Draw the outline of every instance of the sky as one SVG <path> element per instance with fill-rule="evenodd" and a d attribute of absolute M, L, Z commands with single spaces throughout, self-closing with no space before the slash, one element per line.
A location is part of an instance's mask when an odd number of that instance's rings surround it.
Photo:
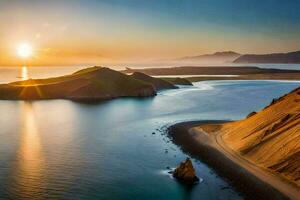
<path fill-rule="evenodd" d="M 25 62 L 31 65 L 68 65 L 91 64 L 117 62 L 131 62 L 160 60 L 231 50 L 244 54 L 249 53 L 266 53 L 295 51 L 300 50 L 300 0 L 291 0 L 287 1 L 277 0 L 53 0 L 49 1 L 37 0 L 0 0 L 0 65 L 19 65 Z M 29 43 L 33 49 L 32 58 L 22 59 L 16 55 L 16 48 L 23 43 Z"/>

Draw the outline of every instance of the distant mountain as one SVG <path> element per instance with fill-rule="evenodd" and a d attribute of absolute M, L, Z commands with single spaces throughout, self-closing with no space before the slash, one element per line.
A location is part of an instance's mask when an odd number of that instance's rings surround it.
<path fill-rule="evenodd" d="M 211 62 L 217 63 L 215 62 L 222 63 L 226 63 L 231 62 L 238 58 L 241 54 L 231 51 L 226 51 L 222 52 L 217 52 L 212 54 L 208 54 L 193 56 L 191 56 L 183 57 L 176 60 L 181 61 L 202 62 L 206 63 Z"/>
<path fill-rule="evenodd" d="M 91 67 L 78 71 L 73 74 L 59 77 L 44 79 L 31 79 L 24 81 L 20 81 L 7 84 L 0 84 L 0 99 L 10 99 L 21 100 L 26 99 L 30 100 L 43 99 L 61 99 L 84 100 L 102 100 L 120 97 L 143 97 L 154 96 L 156 95 L 156 91 L 153 85 L 147 82 L 138 80 L 122 73 L 103 67 Z"/>
<path fill-rule="evenodd" d="M 260 55 L 254 54 L 249 54 L 243 55 L 239 57 L 232 62 L 237 63 L 300 63 L 300 51 L 295 51 L 297 52 L 282 53 L 264 54 Z"/>

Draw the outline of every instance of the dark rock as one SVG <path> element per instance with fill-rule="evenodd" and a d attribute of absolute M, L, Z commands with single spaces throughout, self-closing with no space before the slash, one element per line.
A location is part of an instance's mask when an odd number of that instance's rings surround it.
<path fill-rule="evenodd" d="M 194 166 L 193 168 L 192 161 L 188 158 L 183 162 L 181 162 L 179 166 L 175 169 L 173 173 L 173 177 L 174 177 L 180 181 L 186 184 L 193 184 L 199 182 L 199 178 L 196 176 Z"/>
<path fill-rule="evenodd" d="M 278 99 L 274 98 L 275 99 L 272 99 L 271 105 L 275 104 L 276 103 Z"/>
<path fill-rule="evenodd" d="M 155 135 L 157 133 L 153 132 L 152 131 L 152 135 Z"/>
<path fill-rule="evenodd" d="M 281 119 L 281 123 L 287 122 L 292 116 L 292 114 L 288 114 L 283 118 Z"/>
<path fill-rule="evenodd" d="M 221 190 L 230 189 L 228 186 L 225 186 L 221 188 Z"/>
<path fill-rule="evenodd" d="M 255 115 L 256 114 L 258 113 L 254 111 L 250 113 L 247 115 L 247 118 L 249 118 Z"/>

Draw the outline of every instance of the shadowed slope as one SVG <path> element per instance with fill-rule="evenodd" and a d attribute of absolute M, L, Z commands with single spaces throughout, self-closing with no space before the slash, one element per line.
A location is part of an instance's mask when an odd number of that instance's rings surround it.
<path fill-rule="evenodd" d="M 176 77 L 173 78 L 169 77 L 163 77 L 160 79 L 162 79 L 176 85 L 193 85 L 190 81 L 184 78 Z"/>
<path fill-rule="evenodd" d="M 132 78 L 119 72 L 107 68 L 99 67 L 93 67 L 81 70 L 70 75 L 45 79 L 33 79 L 5 84 L 0 85 L 0 99 L 80 99 L 109 99 L 119 97 L 141 97 L 154 96 L 156 93 L 154 87 L 150 84 Z"/>
<path fill-rule="evenodd" d="M 147 75 L 143 73 L 137 72 L 135 72 L 131 75 L 130 76 L 138 80 L 143 81 L 149 83 L 150 83 L 157 89 L 155 90 L 170 89 L 174 89 L 178 88 L 178 87 L 167 81 L 157 78 L 152 77 Z"/>

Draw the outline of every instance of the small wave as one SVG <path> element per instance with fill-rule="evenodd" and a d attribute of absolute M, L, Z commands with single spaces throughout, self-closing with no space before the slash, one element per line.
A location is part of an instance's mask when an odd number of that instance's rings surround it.
<path fill-rule="evenodd" d="M 197 88 L 200 90 L 213 90 L 214 88 L 212 84 L 205 83 L 201 83 L 197 85 Z"/>
<path fill-rule="evenodd" d="M 172 168 L 168 169 L 160 170 L 159 169 L 158 174 L 168 176 L 173 179 L 174 179 L 171 172 L 175 170 L 175 168 Z"/>
<path fill-rule="evenodd" d="M 200 83 L 200 84 L 198 83 L 197 85 L 190 87 L 186 87 L 174 90 L 170 90 L 161 92 L 159 94 L 165 95 L 168 96 L 174 96 L 179 94 L 194 91 L 192 92 L 198 91 L 213 90 L 214 88 L 212 84 L 204 83 Z"/>

